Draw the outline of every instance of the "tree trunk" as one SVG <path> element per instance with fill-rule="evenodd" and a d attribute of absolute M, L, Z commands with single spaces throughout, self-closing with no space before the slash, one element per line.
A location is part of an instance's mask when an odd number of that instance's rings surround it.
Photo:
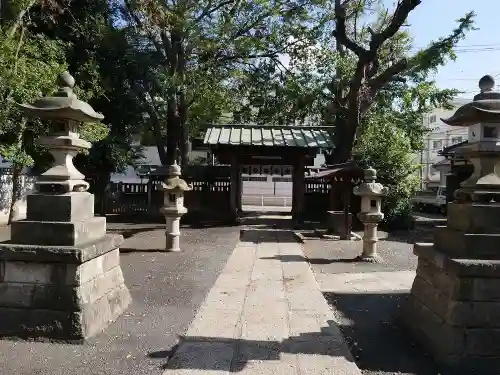
<path fill-rule="evenodd" d="M 154 137 L 156 146 L 158 151 L 159 158 L 162 165 L 168 165 L 167 162 L 167 156 L 165 148 L 166 146 L 166 142 L 162 134 L 161 130 L 162 126 L 160 121 L 156 114 L 152 117 L 153 122 L 152 126 L 153 126 Z"/>
<path fill-rule="evenodd" d="M 19 218 L 19 206 L 21 205 L 22 201 L 21 202 L 23 186 L 22 181 L 22 174 L 21 174 L 23 167 L 13 163 L 12 168 L 12 197 L 10 207 L 8 221 L 8 225 Z"/>
<path fill-rule="evenodd" d="M 183 167 L 189 164 L 190 143 L 189 132 L 189 128 L 187 122 L 187 108 L 185 100 L 185 93 L 182 88 L 179 97 L 179 110 L 180 124 L 179 124 L 181 132 L 180 141 L 181 163 Z"/>
<path fill-rule="evenodd" d="M 167 147 L 166 152 L 166 165 L 174 165 L 177 161 L 177 149 L 179 144 L 180 132 L 180 123 L 177 108 L 177 101 L 174 95 L 170 94 L 174 96 L 168 99 L 167 129 L 167 138 L 166 143 Z"/>
<path fill-rule="evenodd" d="M 335 164 L 344 163 L 352 160 L 352 153 L 355 140 L 355 129 L 353 132 L 350 126 L 348 126 L 348 119 L 338 116 L 335 122 L 335 134 L 334 138 L 335 148 L 333 152 L 328 161 L 328 164 Z"/>

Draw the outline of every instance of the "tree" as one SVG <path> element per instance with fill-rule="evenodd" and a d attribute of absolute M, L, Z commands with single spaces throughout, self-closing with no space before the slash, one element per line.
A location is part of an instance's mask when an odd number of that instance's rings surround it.
<path fill-rule="evenodd" d="M 455 58 L 453 47 L 465 37 L 465 33 L 473 28 L 473 11 L 467 14 L 459 20 L 456 28 L 447 36 L 433 42 L 427 47 L 412 55 L 408 53 L 409 34 L 403 30 L 409 13 L 421 4 L 421 0 L 399 0 L 392 14 L 385 7 L 379 14 L 375 23 L 358 26 L 361 18 L 367 11 L 367 0 L 335 0 L 334 14 L 335 18 L 335 27 L 333 33 L 339 58 L 336 69 L 340 72 L 347 70 L 343 67 L 349 59 L 354 63 L 352 73 L 348 76 L 339 76 L 331 81 L 330 86 L 333 94 L 332 105 L 335 115 L 332 122 L 335 126 L 337 146 L 331 159 L 337 162 L 344 162 L 351 158 L 355 141 L 360 134 L 362 121 L 376 101 L 379 92 L 390 89 L 399 82 L 419 83 L 423 81 L 434 71 L 448 60 Z"/>
<path fill-rule="evenodd" d="M 86 126 L 82 131 L 81 136 L 91 138 L 93 145 L 88 154 L 81 154 L 76 157 L 75 163 L 92 181 L 91 188 L 97 199 L 103 197 L 112 173 L 121 172 L 129 165 L 135 163 L 140 154 L 140 148 L 132 147 L 133 137 L 142 131 L 146 122 L 143 105 L 136 97 L 130 86 L 130 82 L 142 78 L 142 72 L 136 67 L 152 63 L 156 64 L 153 57 L 146 59 L 137 52 L 129 35 L 129 30 L 117 27 L 115 14 L 117 10 L 113 3 L 100 1 L 90 3 L 83 0 L 65 0 L 57 2 L 57 8 L 49 15 L 36 7 L 31 14 L 33 31 L 44 35 L 53 40 L 63 41 L 65 45 L 65 57 L 70 70 L 81 87 L 79 94 L 81 99 L 90 103 L 96 110 L 104 115 L 103 125 L 99 128 Z"/>
<path fill-rule="evenodd" d="M 378 170 L 381 180 L 391 188 L 391 193 L 384 208 L 389 221 L 398 216 L 409 213 L 409 199 L 416 187 L 414 179 L 415 166 L 414 155 L 423 147 L 422 136 L 426 131 L 423 120 L 424 114 L 436 107 L 445 107 L 459 91 L 438 89 L 432 79 L 432 74 L 449 59 L 454 59 L 453 47 L 472 27 L 473 13 L 469 13 L 459 20 L 457 26 L 449 35 L 431 43 L 428 47 L 414 53 L 410 31 L 404 24 L 408 14 L 421 2 L 400 0 L 392 13 L 376 0 L 334 1 L 332 8 L 325 2 L 318 6 L 315 23 L 322 26 L 312 30 L 306 39 L 289 52 L 290 62 L 286 68 L 255 71 L 255 76 L 247 76 L 242 85 L 258 121 L 276 123 L 280 122 L 318 124 L 334 126 L 336 149 L 326 157 L 330 164 L 354 159 L 362 166 L 373 166 Z M 366 22 L 368 18 L 376 21 Z"/>
<path fill-rule="evenodd" d="M 150 113 L 158 118 L 159 110 L 158 106 L 164 106 L 165 114 L 165 121 L 155 120 L 155 136 L 160 157 L 163 164 L 172 164 L 176 158 L 176 149 L 180 145 L 184 161 L 186 157 L 186 145 L 190 122 L 196 117 L 190 117 L 190 111 L 200 114 L 196 109 L 209 109 L 213 113 L 221 114 L 223 105 L 231 101 L 225 93 L 232 90 L 236 72 L 241 71 L 253 60 L 278 60 L 280 54 L 285 52 L 294 42 L 289 40 L 291 35 L 300 38 L 300 31 L 307 28 L 303 25 L 310 19 L 309 12 L 316 1 L 309 0 L 253 1 L 201 0 L 197 1 L 185 0 L 171 1 L 167 0 L 153 2 L 125 0 L 124 19 L 136 28 L 143 41 L 140 45 L 145 50 L 153 50 L 159 55 L 162 61 L 152 81 L 137 88 L 149 92 L 149 97 L 144 101 L 150 103 Z M 153 101 L 155 97 L 164 98 L 160 103 Z M 165 123 L 167 138 L 164 142 L 165 131 L 161 131 Z M 200 95 L 199 88 L 203 92 L 211 95 Z"/>
<path fill-rule="evenodd" d="M 35 166 L 42 171 L 51 159 L 46 150 L 36 143 L 38 136 L 46 134 L 48 130 L 48 124 L 35 119 L 28 121 L 23 117 L 17 104 L 30 102 L 44 95 L 50 95 L 56 90 L 56 77 L 67 68 L 67 53 L 71 46 L 68 40 L 53 37 L 39 27 L 42 22 L 49 23 L 64 10 L 60 4 L 50 1 L 20 0 L 7 3 L 2 9 L 2 19 L 0 25 L 0 103 L 0 152 L 4 158 L 12 163 L 13 178 L 12 207 L 10 211 L 9 222 L 13 219 L 15 205 L 20 198 L 21 188 L 20 172 L 27 166 Z M 98 141 L 107 135 L 107 130 L 102 124 L 90 123 L 81 128 L 82 137 L 91 142 Z M 84 101 L 94 95 L 91 90 L 82 88 L 81 84 L 76 90 Z"/>
<path fill-rule="evenodd" d="M 32 34 L 27 30 L 26 15 L 37 1 L 25 1 L 17 0 L 3 5 L 0 23 L 0 104 L 0 153 L 5 160 L 12 162 L 12 197 L 9 218 L 9 224 L 14 218 L 17 204 L 22 191 L 21 173 L 24 167 L 33 165 L 33 144 L 28 134 L 38 133 L 44 130 L 44 125 L 37 121 L 28 122 L 22 116 L 17 104 L 32 101 L 43 93 L 47 93 L 55 88 L 57 74 L 64 70 L 65 63 L 62 52 L 62 45 Z"/>

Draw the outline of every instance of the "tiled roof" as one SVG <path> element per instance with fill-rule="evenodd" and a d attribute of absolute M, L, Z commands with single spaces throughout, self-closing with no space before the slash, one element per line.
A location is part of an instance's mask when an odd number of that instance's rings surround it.
<path fill-rule="evenodd" d="M 205 134 L 204 143 L 210 145 L 256 146 L 281 147 L 320 148 L 333 148 L 333 143 L 332 138 L 327 128 L 323 127 L 303 126 L 269 126 L 247 125 L 219 125 L 210 127 Z"/>

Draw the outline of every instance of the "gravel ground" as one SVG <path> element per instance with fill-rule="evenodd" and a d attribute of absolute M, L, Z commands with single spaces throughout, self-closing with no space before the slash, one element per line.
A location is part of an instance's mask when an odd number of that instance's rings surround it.
<path fill-rule="evenodd" d="M 340 313 L 340 328 L 353 355 L 358 366 L 364 375 L 391 375 L 395 374 L 408 375 L 440 375 L 439 369 L 430 357 L 418 346 L 408 336 L 395 322 L 400 307 L 407 295 L 406 293 L 377 294 L 341 294 L 325 293 L 325 298 Z"/>
<path fill-rule="evenodd" d="M 325 293 L 325 298 L 335 310 L 340 321 L 340 328 L 355 358 L 357 364 L 364 375 L 436 375 L 441 374 L 431 358 L 427 356 L 423 350 L 415 344 L 402 328 L 398 326 L 395 319 L 400 307 L 408 293 L 403 291 L 386 294 L 343 294 Z M 353 260 L 361 251 L 362 244 L 360 241 L 306 240 L 304 247 L 305 252 L 315 273 L 347 273 L 404 271 L 416 269 L 417 258 L 413 253 L 413 242 L 432 242 L 432 226 L 426 223 L 422 225 L 417 225 L 415 230 L 390 233 L 387 238 L 379 242 L 378 252 L 384 259 L 383 263 L 377 264 L 354 262 Z"/>
<path fill-rule="evenodd" d="M 186 330 L 207 293 L 212 286 L 239 238 L 239 228 L 184 229 L 181 241 L 182 253 L 169 254 L 150 251 L 164 247 L 164 232 L 162 225 L 143 225 L 109 224 L 110 230 L 122 232 L 127 238 L 123 248 L 129 251 L 121 254 L 121 261 L 126 283 L 131 292 L 133 301 L 126 312 L 103 333 L 81 345 L 5 341 L 0 341 L 0 374 L 11 375 L 143 375 L 159 375 L 177 341 L 177 336 Z M 138 248 L 139 252 L 131 252 Z"/>

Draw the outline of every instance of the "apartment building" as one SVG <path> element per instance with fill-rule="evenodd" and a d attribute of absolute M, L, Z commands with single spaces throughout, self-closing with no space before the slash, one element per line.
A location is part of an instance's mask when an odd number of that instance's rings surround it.
<path fill-rule="evenodd" d="M 422 165 L 420 176 L 422 189 L 426 189 L 442 185 L 445 180 L 444 176 L 447 172 L 446 164 L 447 162 L 443 156 L 439 155 L 439 151 L 446 147 L 468 140 L 468 127 L 451 127 L 442 122 L 440 118 L 449 118 L 461 106 L 471 101 L 469 99 L 454 99 L 452 109 L 436 108 L 424 117 L 424 125 L 431 130 L 424 138 L 424 148 L 416 158 L 416 163 Z"/>

